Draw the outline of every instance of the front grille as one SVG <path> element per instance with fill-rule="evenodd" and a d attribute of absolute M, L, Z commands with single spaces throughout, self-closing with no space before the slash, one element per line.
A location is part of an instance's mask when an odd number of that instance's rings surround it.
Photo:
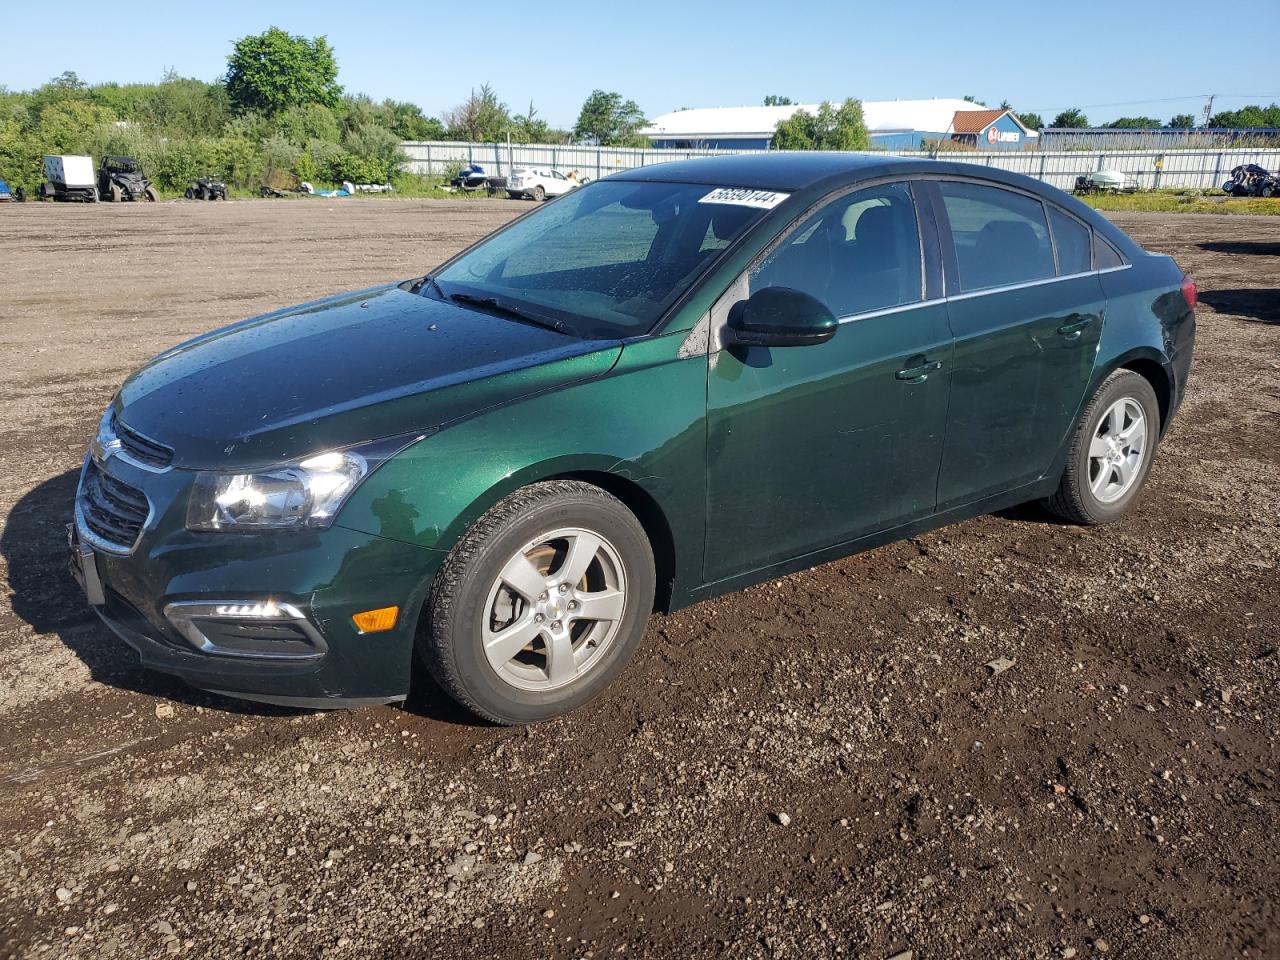
<path fill-rule="evenodd" d="M 120 442 L 123 451 L 132 459 L 142 464 L 160 469 L 166 468 L 172 464 L 174 450 L 135 431 L 122 422 L 118 417 L 112 417 L 111 430 Z"/>
<path fill-rule="evenodd" d="M 79 494 L 80 511 L 86 528 L 107 547 L 117 552 L 129 553 L 137 542 L 150 511 L 149 502 L 142 491 L 104 472 L 94 461 L 90 460 L 86 469 Z"/>

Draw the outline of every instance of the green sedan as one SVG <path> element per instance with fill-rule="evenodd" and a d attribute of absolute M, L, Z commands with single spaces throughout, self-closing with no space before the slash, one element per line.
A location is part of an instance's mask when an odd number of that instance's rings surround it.
<path fill-rule="evenodd" d="M 685 161 L 616 174 L 535 209 L 419 279 L 338 296 L 253 318 L 171 348 L 128 379 L 104 415 L 82 470 L 70 533 L 73 569 L 100 617 L 153 667 L 230 696 L 321 708 L 396 701 L 408 696 L 415 657 L 458 702 L 498 724 L 540 721 L 580 706 L 618 677 L 642 640 L 648 616 L 989 511 L 1032 500 L 1077 524 L 1113 522 L 1133 507 L 1185 389 L 1193 349 L 1196 288 L 1169 258 L 1147 253 L 1109 222 L 1063 193 L 1021 176 L 959 163 L 846 155 L 772 153 Z"/>

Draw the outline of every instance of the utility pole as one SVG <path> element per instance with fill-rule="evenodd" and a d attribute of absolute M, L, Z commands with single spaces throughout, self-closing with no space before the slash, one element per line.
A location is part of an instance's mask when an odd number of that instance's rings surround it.
<path fill-rule="evenodd" d="M 1203 111 L 1203 118 L 1202 127 L 1208 129 L 1212 115 L 1213 103 L 1216 95 L 1209 95 Z"/>

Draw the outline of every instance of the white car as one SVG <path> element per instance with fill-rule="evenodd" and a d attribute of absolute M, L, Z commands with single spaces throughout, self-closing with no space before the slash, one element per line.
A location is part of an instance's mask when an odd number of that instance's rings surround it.
<path fill-rule="evenodd" d="M 564 194 L 583 184 L 585 180 L 573 179 L 550 168 L 514 168 L 507 182 L 507 192 L 512 199 L 531 199 L 539 201 Z"/>

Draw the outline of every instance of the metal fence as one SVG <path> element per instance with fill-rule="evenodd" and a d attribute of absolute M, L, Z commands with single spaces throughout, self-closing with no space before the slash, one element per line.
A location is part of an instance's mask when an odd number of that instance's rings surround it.
<path fill-rule="evenodd" d="M 1032 151 L 999 151 L 987 152 L 947 151 L 936 153 L 936 159 L 981 165 L 1022 173 L 1063 189 L 1072 189 L 1077 176 L 1104 169 L 1114 169 L 1135 177 L 1141 189 L 1220 187 L 1234 166 L 1252 162 L 1271 169 L 1280 168 L 1280 149 L 1225 149 L 1219 150 Z M 553 168 L 566 175 L 573 171 L 596 180 L 615 172 L 661 162 L 750 151 L 679 149 L 645 149 L 550 145 L 515 145 L 433 141 L 402 144 L 409 159 L 405 168 L 414 173 L 439 175 L 460 164 L 477 163 L 492 175 L 507 176 L 513 167 Z M 877 156 L 929 157 L 934 155 L 910 151 L 880 151 Z"/>
<path fill-rule="evenodd" d="M 1047 128 L 1040 131 L 1038 149 L 1053 151 L 1082 150 L 1103 151 L 1276 149 L 1280 149 L 1280 128 L 1203 128 L 1185 129 Z"/>
<path fill-rule="evenodd" d="M 597 179 L 619 171 L 667 161 L 740 152 L 727 150 L 622 148 L 606 147 L 528 144 L 508 144 L 433 141 L 429 142 L 406 142 L 401 145 L 409 158 L 406 168 L 415 174 L 440 175 L 461 164 L 478 163 L 490 175 L 507 176 L 513 167 L 552 168 L 566 174 L 576 170 L 580 175 Z"/>

